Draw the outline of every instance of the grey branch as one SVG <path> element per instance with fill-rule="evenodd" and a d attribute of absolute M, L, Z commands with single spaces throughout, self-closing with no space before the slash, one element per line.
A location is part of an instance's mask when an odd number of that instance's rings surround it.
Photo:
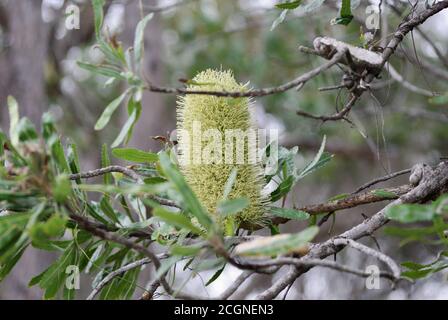
<path fill-rule="evenodd" d="M 69 177 L 70 180 L 77 180 L 82 178 L 86 179 L 95 177 L 114 172 L 118 172 L 123 174 L 130 178 L 139 184 L 144 184 L 144 182 L 140 176 L 133 170 L 129 168 L 121 166 L 115 165 L 97 169 L 85 172 L 73 174 L 72 173 Z M 148 197 L 162 205 L 179 208 L 179 205 L 173 201 L 166 199 L 153 195 L 148 195 Z"/>
<path fill-rule="evenodd" d="M 434 97 L 434 93 L 428 90 L 418 87 L 415 85 L 407 81 L 391 64 L 387 63 L 385 66 L 385 68 L 389 73 L 393 79 L 399 83 L 402 87 L 414 93 L 422 95 L 428 97 Z"/>
<path fill-rule="evenodd" d="M 147 258 L 143 258 L 143 259 L 138 260 L 121 267 L 108 274 L 93 290 L 89 295 L 86 300 L 93 300 L 95 297 L 101 290 L 103 288 L 111 281 L 116 277 L 119 276 L 128 271 L 136 268 L 142 266 L 151 262 L 151 260 Z"/>
<path fill-rule="evenodd" d="M 388 44 L 384 50 L 382 55 L 383 59 L 383 66 L 385 64 L 395 51 L 406 35 L 416 27 L 423 23 L 430 17 L 447 8 L 448 6 L 448 0 L 444 0 L 436 3 L 427 9 L 418 14 L 412 11 L 410 13 L 403 21 L 395 32 L 392 39 Z"/>
<path fill-rule="evenodd" d="M 227 299 L 239 289 L 240 287 L 250 276 L 254 274 L 254 272 L 250 270 L 246 270 L 238 276 L 238 277 L 221 295 L 217 298 L 221 300 L 225 300 Z"/>
<path fill-rule="evenodd" d="M 401 175 L 407 174 L 411 172 L 411 169 L 406 169 L 396 172 L 390 174 L 373 180 L 364 184 L 350 194 L 356 194 L 378 183 L 386 181 L 394 178 Z"/>
<path fill-rule="evenodd" d="M 343 233 L 324 242 L 312 246 L 308 254 L 301 258 L 302 260 L 313 259 L 323 259 L 338 252 L 345 247 L 335 245 L 335 239 L 347 239 L 356 240 L 373 234 L 378 229 L 388 222 L 385 212 L 391 207 L 404 203 L 421 203 L 429 200 L 443 193 L 448 191 L 448 162 L 442 162 L 434 169 L 430 169 L 425 172 L 419 184 L 408 192 L 389 204 L 370 218 Z M 297 267 L 292 269 L 269 288 L 257 296 L 256 299 L 273 299 L 284 289 L 296 280 L 299 276 L 308 271 L 311 267 Z"/>
<path fill-rule="evenodd" d="M 399 279 L 401 272 L 400 268 L 394 260 L 388 256 L 378 251 L 366 246 L 351 239 L 338 238 L 340 239 L 335 239 L 334 244 L 338 246 L 340 245 L 352 247 L 353 248 L 368 255 L 372 256 L 382 261 L 389 267 L 392 272 L 394 280 L 398 280 Z"/>
<path fill-rule="evenodd" d="M 294 79 L 279 86 L 257 89 L 253 89 L 246 91 L 238 91 L 234 92 L 222 91 L 194 90 L 183 88 L 178 88 L 160 87 L 148 83 L 145 89 L 152 92 L 171 94 L 188 94 L 211 95 L 221 97 L 231 97 L 235 98 L 244 97 L 260 97 L 285 92 L 303 85 L 308 81 L 339 62 L 346 52 L 339 52 L 329 61 L 310 71 Z"/>
<path fill-rule="evenodd" d="M 121 166 L 115 165 L 97 169 L 81 173 L 73 174 L 72 173 L 69 177 L 70 180 L 77 180 L 82 178 L 86 179 L 91 178 L 98 176 L 100 176 L 108 173 L 117 172 L 121 173 L 125 175 L 139 183 L 143 183 L 143 181 L 139 175 L 134 171 L 131 169 Z"/>
<path fill-rule="evenodd" d="M 248 268 L 263 268 L 275 266 L 279 266 L 292 265 L 298 267 L 303 267 L 310 268 L 318 266 L 333 269 L 339 271 L 353 274 L 359 276 L 364 277 L 368 277 L 372 274 L 361 270 L 352 268 L 348 266 L 340 264 L 330 260 L 325 260 L 313 258 L 302 259 L 291 257 L 281 257 L 279 258 L 263 261 L 246 261 L 242 263 Z M 399 269 L 397 274 L 394 269 L 394 273 L 381 272 L 379 276 L 386 278 L 393 281 L 398 281 L 400 274 Z M 367 247 L 365 247 L 369 250 L 376 251 Z"/>

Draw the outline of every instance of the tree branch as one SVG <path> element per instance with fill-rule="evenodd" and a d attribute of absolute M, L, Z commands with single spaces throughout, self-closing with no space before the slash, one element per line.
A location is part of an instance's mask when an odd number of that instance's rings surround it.
<path fill-rule="evenodd" d="M 338 236 L 332 238 L 322 243 L 313 245 L 308 254 L 301 258 L 302 260 L 313 259 L 323 259 L 338 252 L 345 247 L 335 245 L 335 240 L 340 239 L 346 239 L 357 240 L 363 237 L 368 236 L 388 222 L 388 219 L 385 214 L 389 208 L 403 203 L 421 203 L 433 198 L 448 190 L 448 162 L 442 162 L 434 169 L 430 169 L 425 172 L 419 184 L 408 192 L 385 207 L 370 218 L 365 220 L 360 224 L 346 231 Z M 257 296 L 256 299 L 273 299 L 284 289 L 302 274 L 308 271 L 311 267 L 298 267 L 292 269 L 285 275 L 278 280 L 274 285 Z"/>
<path fill-rule="evenodd" d="M 188 94 L 211 95 L 219 97 L 231 97 L 235 98 L 246 97 L 258 97 L 281 93 L 299 87 L 322 72 L 328 69 L 332 66 L 338 63 L 345 54 L 345 52 L 338 52 L 331 60 L 291 81 L 276 87 L 271 87 L 259 89 L 253 89 L 246 91 L 237 92 L 219 91 L 198 90 L 194 90 L 183 88 L 178 88 L 160 87 L 149 83 L 145 88 L 147 91 L 169 94 Z"/>

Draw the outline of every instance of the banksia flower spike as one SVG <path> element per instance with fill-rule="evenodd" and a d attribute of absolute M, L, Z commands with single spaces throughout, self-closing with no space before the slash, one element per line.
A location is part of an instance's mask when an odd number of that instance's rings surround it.
<path fill-rule="evenodd" d="M 263 193 L 263 188 L 265 184 L 262 165 L 258 158 L 258 137 L 251 116 L 249 98 L 220 97 L 209 95 L 188 94 L 178 98 L 177 111 L 177 125 L 180 167 L 185 178 L 201 202 L 218 223 L 224 223 L 227 219 L 218 212 L 217 205 L 223 198 L 226 183 L 232 172 L 236 172 L 236 178 L 227 199 L 246 198 L 249 202 L 248 206 L 234 216 L 234 221 L 240 225 L 250 226 L 263 224 L 265 209 L 268 203 L 268 196 Z M 247 90 L 246 86 L 237 83 L 231 71 L 218 71 L 209 69 L 198 74 L 189 85 L 188 89 L 192 90 L 213 91 L 242 91 Z"/>

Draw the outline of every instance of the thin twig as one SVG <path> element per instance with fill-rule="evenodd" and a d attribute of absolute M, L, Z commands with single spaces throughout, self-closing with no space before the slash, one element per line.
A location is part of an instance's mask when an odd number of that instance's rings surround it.
<path fill-rule="evenodd" d="M 364 184 L 350 194 L 354 195 L 378 183 L 386 181 L 402 175 L 407 174 L 411 172 L 411 169 L 405 169 L 400 171 L 392 173 L 382 177 L 377 178 Z"/>
<path fill-rule="evenodd" d="M 151 260 L 147 258 L 143 258 L 143 259 L 138 260 L 121 267 L 111 272 L 103 279 L 101 281 L 92 291 L 89 295 L 86 300 L 93 300 L 98 293 L 111 281 L 116 277 L 130 270 L 134 269 L 151 262 Z"/>
<path fill-rule="evenodd" d="M 416 86 L 406 80 L 391 64 L 387 63 L 385 66 L 385 68 L 389 73 L 393 79 L 399 83 L 404 88 L 412 92 L 428 97 L 434 97 L 434 93 L 430 91 Z"/>
<path fill-rule="evenodd" d="M 140 183 L 143 183 L 143 181 L 139 175 L 134 171 L 131 169 L 121 166 L 116 165 L 112 165 L 110 166 L 93 170 L 81 173 L 71 174 L 69 177 L 70 180 L 76 180 L 84 178 L 85 179 L 91 178 L 109 173 L 115 172 L 119 172 Z"/>
<path fill-rule="evenodd" d="M 348 102 L 341 111 L 329 116 L 321 115 L 314 115 L 300 110 L 296 112 L 296 114 L 305 117 L 323 121 L 335 121 L 344 119 L 347 120 L 346 116 L 350 111 L 353 106 L 357 100 L 359 96 L 359 94 L 353 94 L 349 101 Z"/>
<path fill-rule="evenodd" d="M 394 278 L 399 279 L 401 273 L 400 268 L 396 262 L 391 258 L 383 253 L 380 252 L 364 245 L 351 239 L 342 238 L 334 239 L 334 244 L 338 246 L 339 245 L 348 246 L 353 248 L 368 255 L 372 256 L 382 261 L 389 267 L 392 272 Z"/>
<path fill-rule="evenodd" d="M 259 89 L 253 89 L 246 91 L 234 91 L 236 92 L 222 91 L 195 90 L 184 88 L 179 88 L 161 87 L 151 84 L 146 85 L 145 89 L 149 91 L 168 94 L 187 94 L 210 95 L 221 97 L 231 97 L 235 98 L 246 97 L 260 97 L 284 92 L 297 87 L 303 84 L 339 62 L 345 53 L 343 52 L 338 52 L 331 60 L 308 72 L 300 76 L 293 80 L 276 87 L 271 87 Z"/>
<path fill-rule="evenodd" d="M 95 177 L 114 172 L 118 172 L 123 174 L 127 176 L 139 184 L 144 184 L 144 182 L 137 172 L 131 169 L 126 167 L 116 165 L 112 165 L 107 167 L 96 169 L 90 171 L 79 173 L 69 175 L 69 180 L 77 180 L 82 178 L 86 179 Z M 159 197 L 155 195 L 148 195 L 148 199 L 149 198 L 157 202 L 162 205 L 178 208 L 180 206 L 173 201 Z"/>
<path fill-rule="evenodd" d="M 281 257 L 276 259 L 266 260 L 259 260 L 240 262 L 243 267 L 256 269 L 268 267 L 277 266 L 293 265 L 297 267 L 304 267 L 308 268 L 317 266 L 322 267 L 333 269 L 339 271 L 353 274 L 359 276 L 363 277 L 367 277 L 371 276 L 371 273 L 361 270 L 352 268 L 348 266 L 340 264 L 330 260 L 315 259 L 313 258 L 302 259 L 290 257 Z M 379 276 L 395 281 L 399 279 L 399 272 L 397 277 L 395 273 L 392 274 L 387 272 L 381 272 Z"/>
<path fill-rule="evenodd" d="M 150 259 L 153 263 L 156 269 L 159 269 L 161 265 L 160 261 L 156 255 L 151 251 L 147 248 L 140 244 L 132 241 L 122 236 L 115 233 L 106 231 L 102 229 L 98 228 L 94 225 L 85 217 L 73 213 L 69 215 L 72 220 L 76 221 L 79 227 L 102 239 L 120 244 L 130 249 L 132 249 L 142 254 Z M 161 283 L 165 290 L 169 293 L 173 292 L 172 291 L 165 278 L 163 274 L 160 278 Z"/>
<path fill-rule="evenodd" d="M 335 246 L 334 240 L 342 238 L 356 240 L 372 234 L 389 221 L 385 214 L 388 209 L 394 206 L 404 203 L 418 203 L 437 196 L 442 192 L 447 192 L 448 186 L 448 163 L 442 161 L 436 168 L 426 171 L 418 185 L 402 196 L 389 204 L 370 218 L 343 233 L 324 242 L 314 245 L 310 250 L 308 254 L 301 258 L 302 260 L 311 259 L 323 259 L 338 252 L 343 249 L 343 246 Z M 291 269 L 288 273 L 279 279 L 269 288 L 257 296 L 256 299 L 273 299 L 292 282 L 298 277 L 308 271 L 311 267 L 297 267 Z"/>
<path fill-rule="evenodd" d="M 233 282 L 233 283 L 217 298 L 221 300 L 225 300 L 227 299 L 238 290 L 238 289 L 250 276 L 254 274 L 254 272 L 249 270 L 245 271 L 238 276 Z"/>

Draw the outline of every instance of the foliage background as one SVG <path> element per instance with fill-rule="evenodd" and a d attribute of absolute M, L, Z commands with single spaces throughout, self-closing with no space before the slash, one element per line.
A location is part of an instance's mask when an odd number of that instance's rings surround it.
<path fill-rule="evenodd" d="M 296 161 L 302 167 L 317 151 L 323 136 L 327 135 L 327 150 L 335 155 L 334 159 L 323 169 L 301 181 L 288 199 L 288 205 L 302 205 L 324 201 L 334 195 L 352 191 L 364 182 L 388 172 L 408 168 L 418 162 L 433 164 L 448 151 L 447 102 L 431 103 L 427 98 L 406 90 L 395 81 L 374 92 L 376 99 L 366 94 L 351 113 L 359 128 L 344 122 L 322 123 L 295 115 L 296 109 L 318 114 L 331 114 L 335 108 L 336 91 L 319 92 L 317 88 L 337 84 L 342 74 L 335 69 L 313 80 L 299 92 L 292 91 L 257 99 L 254 106 L 259 127 L 281 129 L 281 143 L 287 147 L 300 146 Z M 191 79 L 198 71 L 208 68 L 231 68 L 241 82 L 249 81 L 253 87 L 276 86 L 322 63 L 319 59 L 297 52 L 298 44 L 310 46 L 317 35 L 327 35 L 356 45 L 360 44 L 360 24 L 356 20 L 347 26 L 330 24 L 331 19 L 337 16 L 336 1 L 326 1 L 313 12 L 289 11 L 284 22 L 271 31 L 271 25 L 282 11 L 274 7 L 275 1 L 196 0 L 156 14 L 145 31 L 145 75 L 154 83 L 178 86 L 180 78 Z M 95 42 L 92 10 L 89 1 L 77 1 L 81 9 L 81 29 L 70 31 L 65 29 L 63 11 L 69 1 L 0 0 L 0 115 L 3 132 L 8 128 L 6 97 L 11 94 L 18 100 L 22 113 L 38 124 L 43 111 L 49 111 L 57 120 L 57 126 L 63 137 L 69 137 L 79 145 L 83 171 L 99 167 L 102 142 L 111 144 L 128 116 L 125 108 L 120 108 L 104 131 L 94 131 L 94 125 L 105 106 L 123 91 L 122 83 L 104 87 L 105 78 L 93 75 L 78 67 L 77 60 L 99 62 L 103 58 L 92 46 Z M 445 272 L 439 273 L 417 283 L 394 291 L 364 289 L 364 280 L 320 268 L 316 268 L 298 280 L 287 298 L 382 298 L 448 298 Z M 175 128 L 175 96 L 144 92 L 143 111 L 129 146 L 156 151 L 162 146 L 150 136 L 167 135 Z M 40 298 L 42 294 L 36 287 L 27 288 L 29 279 L 42 271 L 54 256 L 29 250 L 9 278 L 0 284 L 0 298 Z M 138 0 L 108 1 L 106 5 L 105 23 L 109 33 L 127 46 L 132 45 L 135 28 L 141 16 Z M 378 237 L 382 250 L 402 261 L 409 260 L 427 262 L 434 260 L 438 251 L 437 247 L 420 243 L 399 247 L 399 241 L 381 233 Z M 393 58 L 392 63 L 409 82 L 432 91 L 447 92 L 446 83 L 404 59 Z M 448 15 L 444 11 L 421 27 L 447 56 L 448 36 L 444 31 L 448 26 Z M 362 209 L 345 210 L 337 215 L 334 234 L 362 221 L 362 214 L 370 215 L 380 206 L 370 205 Z M 443 67 L 434 52 L 418 33 L 414 33 L 414 42 L 419 59 Z M 237 275 L 236 269 L 230 268 L 207 290 L 211 293 L 218 292 Z M 384 13 L 381 36 L 386 36 L 401 20 L 389 10 Z M 341 261 L 360 267 L 366 265 L 363 255 L 345 252 L 338 256 Z M 250 281 L 244 291 L 249 296 L 265 285 L 268 279 L 258 275 Z M 204 292 L 202 281 L 198 276 L 188 284 L 186 291 Z M 353 14 L 361 20 L 365 19 L 365 7 L 369 1 L 362 1 Z M 412 39 L 408 36 L 401 46 L 411 57 L 414 53 Z M 302 224 L 292 222 L 281 226 L 283 232 L 293 232 Z M 85 278 L 79 296 L 86 296 L 90 291 L 89 281 Z M 144 6 L 170 4 L 170 1 L 143 0 Z M 143 284 L 151 276 L 143 271 L 139 283 Z M 392 1 L 399 7 L 406 8 L 407 1 Z M 405 181 L 405 176 L 388 184 L 395 185 Z M 384 72 L 382 82 L 390 79 Z"/>

